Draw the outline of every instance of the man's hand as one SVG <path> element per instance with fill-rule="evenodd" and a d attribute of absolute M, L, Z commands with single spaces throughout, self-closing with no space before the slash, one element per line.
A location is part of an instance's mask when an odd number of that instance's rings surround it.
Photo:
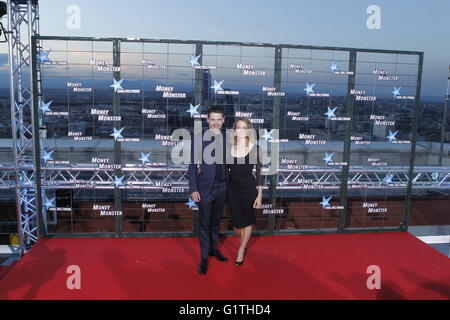
<path fill-rule="evenodd" d="M 194 202 L 200 202 L 201 198 L 200 197 L 200 193 L 198 192 L 193 192 L 192 194 L 191 192 L 191 197 Z"/>

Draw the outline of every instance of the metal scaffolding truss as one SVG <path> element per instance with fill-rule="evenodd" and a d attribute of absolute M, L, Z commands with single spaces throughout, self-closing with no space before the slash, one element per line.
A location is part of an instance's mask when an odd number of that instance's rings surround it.
<path fill-rule="evenodd" d="M 123 180 L 124 188 L 139 188 L 161 190 L 169 183 L 178 188 L 188 189 L 187 168 L 168 169 L 148 168 L 144 169 L 132 168 L 123 168 L 122 172 L 126 178 Z M 277 189 L 289 189 L 296 190 L 313 189 L 316 185 L 329 189 L 339 189 L 341 185 L 341 169 L 332 170 L 318 167 L 304 170 L 277 169 L 278 177 Z M 95 188 L 114 188 L 114 170 L 106 171 L 102 170 L 94 171 L 89 170 L 85 171 L 66 169 L 43 168 L 43 188 L 75 188 L 74 183 L 70 179 L 76 179 L 78 184 L 86 187 L 90 184 Z M 405 188 L 408 181 L 408 167 L 397 167 L 393 166 L 385 168 L 350 168 L 348 183 L 354 188 L 378 189 L 393 188 Z M 450 188 L 450 172 L 444 168 L 437 168 L 420 168 L 414 172 L 413 188 Z M 80 181 L 83 172 L 87 177 Z M 436 173 L 440 174 L 438 178 L 432 176 Z M 265 175 L 266 180 L 270 177 Z M 263 184 L 267 186 L 267 181 Z"/>
<path fill-rule="evenodd" d="M 36 169 L 35 165 L 36 153 L 36 141 L 34 137 L 37 131 L 32 125 L 34 116 L 32 110 L 33 100 L 31 74 L 32 67 L 31 50 L 31 37 L 39 34 L 39 12 L 37 0 L 30 1 L 8 0 L 7 5 L 8 13 L 10 93 L 13 152 L 14 167 L 12 169 L 14 175 L 1 169 L 1 181 L 5 182 L 5 177 L 13 177 L 15 181 L 19 241 L 20 251 L 22 255 L 38 238 L 37 208 L 39 204 L 36 194 Z M 11 184 L 11 180 L 6 183 Z"/>
<path fill-rule="evenodd" d="M 42 189 L 112 189 L 117 188 L 114 184 L 115 178 L 114 169 L 105 169 L 79 166 L 75 167 L 42 167 Z M 122 189 L 133 189 L 162 190 L 168 187 L 181 188 L 187 192 L 188 186 L 187 168 L 180 167 L 176 168 L 150 168 L 128 167 L 121 169 L 124 177 Z M 339 190 L 341 183 L 341 169 L 331 169 L 320 167 L 305 169 L 288 169 L 281 167 L 277 171 L 278 175 L 277 190 L 311 190 L 318 186 L 322 188 Z M 378 167 L 380 168 L 350 166 L 348 179 L 349 189 L 404 189 L 408 182 L 408 167 L 400 166 Z M 413 177 L 413 189 L 450 189 L 450 171 L 445 167 L 420 167 L 415 169 Z M 0 166 L 0 189 L 15 189 L 15 167 Z M 27 170 L 20 173 L 26 180 L 24 187 L 32 185 L 32 177 L 26 176 Z M 28 187 L 22 190 L 32 190 Z"/>

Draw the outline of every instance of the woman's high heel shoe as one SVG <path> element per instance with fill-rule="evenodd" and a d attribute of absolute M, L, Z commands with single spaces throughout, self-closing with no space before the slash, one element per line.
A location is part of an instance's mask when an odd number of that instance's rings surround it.
<path fill-rule="evenodd" d="M 238 261 L 236 260 L 235 262 L 235 266 L 241 266 L 244 262 L 245 256 L 247 249 L 246 247 L 244 250 L 243 258 L 242 261 Z"/>

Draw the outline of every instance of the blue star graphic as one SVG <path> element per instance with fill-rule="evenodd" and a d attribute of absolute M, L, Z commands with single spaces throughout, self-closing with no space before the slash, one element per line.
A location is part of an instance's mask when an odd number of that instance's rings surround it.
<path fill-rule="evenodd" d="M 215 79 L 214 81 L 214 85 L 210 87 L 212 88 L 216 91 L 214 92 L 217 93 L 217 91 L 223 91 L 222 87 L 220 86 L 223 84 L 224 80 L 223 80 L 219 82 L 218 83 Z"/>
<path fill-rule="evenodd" d="M 328 109 L 329 110 L 325 113 L 323 114 L 325 115 L 329 118 L 327 119 L 331 119 L 332 117 L 336 117 L 334 113 L 336 111 L 337 107 L 336 107 L 333 109 L 332 110 L 329 106 Z"/>
<path fill-rule="evenodd" d="M 123 186 L 124 185 L 122 181 L 123 180 L 125 176 L 120 177 L 120 178 L 116 176 L 115 177 L 115 181 L 113 183 L 117 189 L 119 186 Z"/>
<path fill-rule="evenodd" d="M 192 67 L 199 66 L 200 66 L 199 62 L 198 61 L 201 56 L 202 55 L 194 56 L 191 55 L 191 57 L 189 61 L 187 62 L 190 63 Z"/>
<path fill-rule="evenodd" d="M 50 61 L 48 57 L 48 56 L 51 51 L 51 50 L 46 51 L 42 50 L 39 54 L 37 58 L 40 62 L 41 63 L 46 62 L 50 62 Z"/>
<path fill-rule="evenodd" d="M 385 178 L 382 180 L 387 184 L 388 184 L 392 183 L 392 179 L 394 176 L 394 175 L 390 173 L 388 174 L 387 174 Z"/>
<path fill-rule="evenodd" d="M 314 93 L 313 86 L 314 88 L 315 84 L 314 82 L 311 86 L 309 83 L 306 83 L 306 88 L 303 90 L 305 90 L 307 95 L 309 95 L 311 92 Z"/>
<path fill-rule="evenodd" d="M 337 71 L 337 67 L 339 63 L 337 62 L 332 62 L 330 67 L 328 68 L 332 70 L 330 71 L 333 72 Z"/>
<path fill-rule="evenodd" d="M 328 154 L 327 151 L 324 158 L 321 159 L 325 161 L 326 161 L 327 165 L 329 163 L 327 162 L 332 162 L 332 158 L 335 153 Z"/>
<path fill-rule="evenodd" d="M 198 208 L 198 207 L 191 197 L 189 197 L 189 201 L 184 204 L 189 206 L 189 209 L 192 209 L 193 207 Z"/>
<path fill-rule="evenodd" d="M 110 87 L 114 88 L 114 92 L 115 92 L 119 89 L 123 89 L 121 85 L 121 84 L 123 81 L 123 79 L 122 79 L 118 81 L 114 79 L 112 80 L 114 81 L 113 85 L 110 85 Z"/>
<path fill-rule="evenodd" d="M 433 181 L 437 181 L 438 180 L 440 175 L 439 174 L 438 172 L 433 172 L 431 175 L 431 177 Z"/>
<path fill-rule="evenodd" d="M 391 132 L 393 131 L 389 130 L 389 135 L 386 137 L 390 142 L 398 140 L 395 138 L 397 137 L 395 137 L 398 132 L 398 130 L 393 133 Z"/>
<path fill-rule="evenodd" d="M 48 198 L 44 196 L 45 199 L 43 204 L 46 208 L 48 210 L 50 208 L 54 208 L 55 206 L 55 204 L 53 202 L 55 201 L 55 197 L 50 199 L 48 199 Z"/>
<path fill-rule="evenodd" d="M 329 203 L 329 202 L 332 198 L 331 196 L 328 198 L 324 198 L 326 197 L 322 196 L 322 202 L 319 203 L 322 205 L 322 208 L 329 207 L 331 207 Z"/>
<path fill-rule="evenodd" d="M 272 140 L 273 140 L 272 133 L 273 133 L 273 129 L 269 131 L 266 128 L 265 130 L 265 134 L 261 137 L 265 139 L 265 141 Z"/>
<path fill-rule="evenodd" d="M 109 136 L 113 136 L 115 141 L 117 141 L 117 139 L 122 138 L 123 138 L 121 134 L 124 129 L 125 128 L 120 128 L 122 129 L 118 130 L 115 128 L 113 128 L 114 132 Z"/>
<path fill-rule="evenodd" d="M 400 91 L 402 87 L 400 87 L 398 88 L 394 86 L 394 90 L 392 92 L 394 96 L 394 98 L 398 95 L 400 95 Z"/>
<path fill-rule="evenodd" d="M 151 152 L 147 154 L 146 154 L 142 152 L 141 153 L 141 158 L 137 159 L 140 160 L 142 163 L 143 166 L 146 162 L 150 162 L 149 159 L 148 159 L 151 154 Z"/>
<path fill-rule="evenodd" d="M 194 107 L 191 103 L 190 105 L 190 109 L 185 112 L 189 112 L 192 118 L 195 115 L 199 115 L 199 112 L 197 110 L 200 106 L 200 104 L 199 104 L 195 106 Z"/>
<path fill-rule="evenodd" d="M 51 105 L 53 101 L 51 101 L 47 103 L 46 103 L 42 100 L 41 99 L 40 107 L 39 107 L 44 114 L 46 113 L 44 112 L 51 112 L 51 109 L 49 108 Z"/>
<path fill-rule="evenodd" d="M 44 155 L 42 157 L 45 162 L 50 161 L 48 160 L 53 160 L 52 153 L 55 151 L 46 152 L 48 151 L 44 150 Z"/>

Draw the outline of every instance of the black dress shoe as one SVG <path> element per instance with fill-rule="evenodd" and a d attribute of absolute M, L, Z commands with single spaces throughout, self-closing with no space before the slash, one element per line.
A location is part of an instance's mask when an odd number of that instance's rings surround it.
<path fill-rule="evenodd" d="M 222 255 L 220 251 L 217 249 L 215 250 L 211 250 L 209 254 L 209 256 L 213 256 L 217 258 L 219 261 L 224 262 L 228 261 L 228 258 Z"/>
<path fill-rule="evenodd" d="M 242 261 L 238 261 L 236 260 L 235 262 L 235 266 L 241 266 L 244 262 L 245 256 L 247 249 L 246 247 L 244 250 L 243 258 Z"/>
<path fill-rule="evenodd" d="M 202 259 L 200 264 L 197 270 L 199 274 L 206 274 L 207 270 L 207 259 Z"/>

